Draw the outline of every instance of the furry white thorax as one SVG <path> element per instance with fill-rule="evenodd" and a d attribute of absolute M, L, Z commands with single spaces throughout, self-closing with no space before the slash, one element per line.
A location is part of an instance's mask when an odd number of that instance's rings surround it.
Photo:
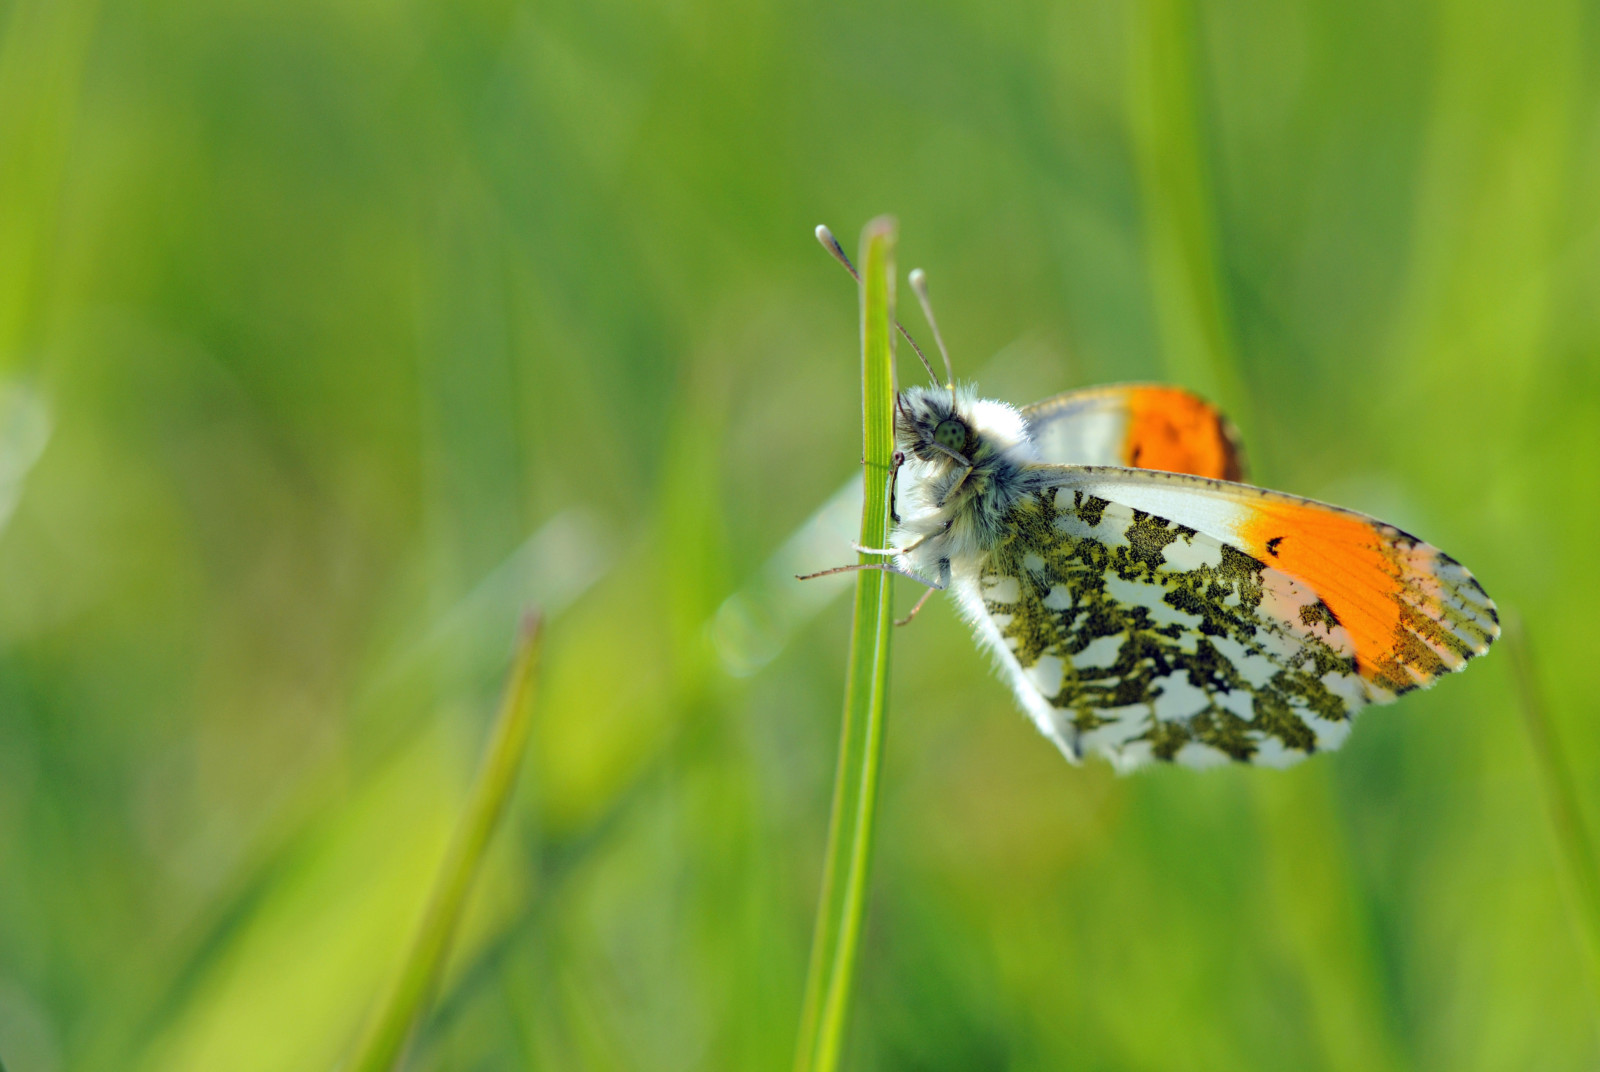
<path fill-rule="evenodd" d="M 900 522 L 891 536 L 891 546 L 912 548 L 902 556 L 903 564 L 918 575 L 943 586 L 954 577 L 970 579 L 1000 534 L 1000 521 L 1028 485 L 1027 467 L 1039 460 L 1020 411 L 1004 402 L 978 399 L 970 387 L 957 387 L 953 409 L 948 389 L 916 387 L 902 392 L 897 408 L 896 447 L 906 456 L 897 481 Z M 971 469 L 935 445 L 934 430 L 951 419 L 960 420 L 967 433 L 964 453 Z"/>

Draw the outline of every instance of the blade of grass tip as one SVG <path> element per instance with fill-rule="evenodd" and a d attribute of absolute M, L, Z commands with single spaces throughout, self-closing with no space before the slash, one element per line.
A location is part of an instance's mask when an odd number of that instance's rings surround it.
<path fill-rule="evenodd" d="M 1586 948 L 1592 993 L 1600 1013 L 1600 870 L 1591 837 L 1584 822 L 1571 772 L 1567 767 L 1545 705 L 1525 628 L 1519 614 L 1506 613 L 1503 641 L 1510 655 L 1519 703 L 1532 748 L 1538 780 L 1542 786 L 1558 850 L 1565 863 L 1571 885 L 1577 925 Z"/>
<path fill-rule="evenodd" d="M 409 950 L 348 1067 L 352 1072 L 389 1072 L 398 1067 L 406 1047 L 426 1009 L 444 967 L 454 929 L 499 818 L 516 781 L 531 726 L 531 695 L 535 687 L 543 620 L 535 613 L 526 618 L 500 707 L 483 760 L 450 845 L 438 871 L 427 908 Z"/>
<path fill-rule="evenodd" d="M 864 570 L 858 574 L 839 753 L 822 884 L 795 1057 L 796 1072 L 830 1072 L 837 1067 L 848 1010 L 870 866 L 885 712 L 892 615 L 890 573 Z M 892 343 L 895 223 L 882 216 L 866 225 L 862 239 L 862 317 L 865 491 L 860 545 L 881 548 L 887 535 L 887 484 L 893 453 Z"/>

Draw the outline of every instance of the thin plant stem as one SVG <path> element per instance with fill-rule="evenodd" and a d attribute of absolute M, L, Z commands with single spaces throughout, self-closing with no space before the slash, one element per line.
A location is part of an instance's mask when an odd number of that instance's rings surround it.
<path fill-rule="evenodd" d="M 390 1072 L 400 1066 L 407 1045 L 426 1010 L 445 966 L 453 933 L 496 826 L 516 781 L 531 727 L 531 698 L 536 682 L 543 623 L 537 615 L 530 615 L 524 625 L 495 723 L 482 762 L 451 843 L 437 873 L 428 906 L 399 971 L 356 1051 L 356 1058 L 347 1066 L 350 1072 Z"/>
<path fill-rule="evenodd" d="M 1557 847 L 1569 876 L 1576 924 L 1587 954 L 1585 958 L 1594 998 L 1600 1013 L 1600 869 L 1592 838 L 1584 822 L 1575 785 L 1549 717 L 1525 629 L 1519 615 L 1507 613 L 1503 642 L 1510 656 L 1519 704 L 1533 753 L 1535 769 L 1544 794 Z"/>
<path fill-rule="evenodd" d="M 892 575 L 881 571 L 858 572 L 841 737 L 823 877 L 794 1064 L 796 1072 L 832 1072 L 838 1065 L 848 1011 L 868 884 L 885 717 L 892 621 Z M 862 236 L 862 318 L 865 491 L 860 546 L 885 547 L 888 509 L 887 480 L 892 462 L 894 253 L 896 230 L 893 220 L 881 216 L 868 224 Z M 877 559 L 864 554 L 861 562 Z"/>

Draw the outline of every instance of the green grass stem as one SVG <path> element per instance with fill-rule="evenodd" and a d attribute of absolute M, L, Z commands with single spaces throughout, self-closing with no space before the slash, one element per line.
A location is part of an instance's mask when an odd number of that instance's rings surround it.
<path fill-rule="evenodd" d="M 829 1072 L 837 1068 L 848 1011 L 869 875 L 886 708 L 892 611 L 892 575 L 882 571 L 858 572 L 841 738 L 823 878 L 794 1065 L 796 1072 Z M 862 546 L 882 547 L 887 537 L 887 482 L 893 454 L 893 412 L 892 337 L 896 227 L 892 219 L 881 217 L 867 224 L 862 237 L 862 318 L 865 490 L 860 539 Z M 863 562 L 879 558 L 862 555 Z"/>
<path fill-rule="evenodd" d="M 1600 869 L 1592 838 L 1583 818 L 1575 785 L 1550 719 L 1525 629 L 1519 615 L 1507 613 L 1503 642 L 1510 656 L 1519 704 L 1533 753 L 1537 777 L 1543 789 L 1558 850 L 1567 871 L 1573 897 L 1576 921 L 1587 955 L 1585 959 L 1596 1001 L 1600 1003 Z"/>
<path fill-rule="evenodd" d="M 444 968 L 454 930 L 493 833 L 516 781 L 531 727 L 531 698 L 536 682 L 543 622 L 534 614 L 525 623 L 485 755 L 451 843 L 437 873 L 430 899 L 409 951 L 348 1068 L 353 1072 L 391 1072 L 400 1065 L 408 1041 L 425 1013 Z"/>

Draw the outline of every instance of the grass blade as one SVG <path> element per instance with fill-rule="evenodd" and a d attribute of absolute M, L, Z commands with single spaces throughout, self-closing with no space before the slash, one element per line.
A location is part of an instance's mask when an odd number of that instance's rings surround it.
<path fill-rule="evenodd" d="M 535 684 L 543 623 L 532 615 L 525 624 L 486 753 L 447 853 L 441 864 L 427 908 L 411 946 L 386 997 L 371 1022 L 349 1068 L 354 1072 L 389 1072 L 399 1066 L 405 1048 L 424 1012 L 443 970 L 453 932 L 493 832 L 517 778 L 531 725 L 531 696 Z"/>
<path fill-rule="evenodd" d="M 821 894 L 818 908 L 795 1061 L 796 1072 L 830 1072 L 837 1067 L 848 1010 L 870 866 L 886 703 L 892 610 L 890 574 L 879 570 L 858 572 L 842 731 Z M 887 482 L 893 454 L 893 408 L 892 343 L 895 224 L 882 216 L 868 224 L 862 236 L 862 317 L 865 489 L 860 542 L 865 547 L 884 547 L 887 534 Z"/>
<path fill-rule="evenodd" d="M 1128 118 L 1140 193 L 1145 251 L 1165 368 L 1171 380 L 1199 390 L 1221 405 L 1244 434 L 1256 480 L 1270 475 L 1270 453 L 1258 433 L 1249 381 L 1241 369 L 1237 330 L 1228 288 L 1220 206 L 1207 121 L 1205 57 L 1200 21 L 1205 8 L 1193 0 L 1137 0 L 1129 6 Z M 1257 783 L 1256 801 L 1270 839 L 1271 887 L 1281 899 L 1276 921 L 1302 964 L 1302 982 L 1329 1067 L 1374 1070 L 1404 1068 L 1403 1049 L 1385 1012 L 1379 953 L 1371 935 L 1369 900 L 1358 881 L 1327 765 L 1310 765 L 1278 781 Z M 1317 873 L 1323 881 L 1309 894 L 1306 874 Z"/>
<path fill-rule="evenodd" d="M 1566 866 L 1573 895 L 1576 920 L 1587 954 L 1586 961 L 1596 1000 L 1600 1003 L 1600 871 L 1592 841 L 1583 819 L 1574 783 L 1551 724 L 1520 615 L 1506 614 L 1504 641 L 1510 655 L 1519 703 L 1532 747 L 1538 779 L 1543 789 L 1558 850 Z"/>
<path fill-rule="evenodd" d="M 1129 99 L 1132 142 L 1141 195 L 1146 251 L 1166 367 L 1174 381 L 1199 390 L 1225 409 L 1257 453 L 1250 399 L 1238 371 L 1234 328 L 1224 280 L 1212 177 L 1203 121 L 1196 16 L 1191 0 L 1139 0 L 1128 9 L 1132 14 Z"/>

